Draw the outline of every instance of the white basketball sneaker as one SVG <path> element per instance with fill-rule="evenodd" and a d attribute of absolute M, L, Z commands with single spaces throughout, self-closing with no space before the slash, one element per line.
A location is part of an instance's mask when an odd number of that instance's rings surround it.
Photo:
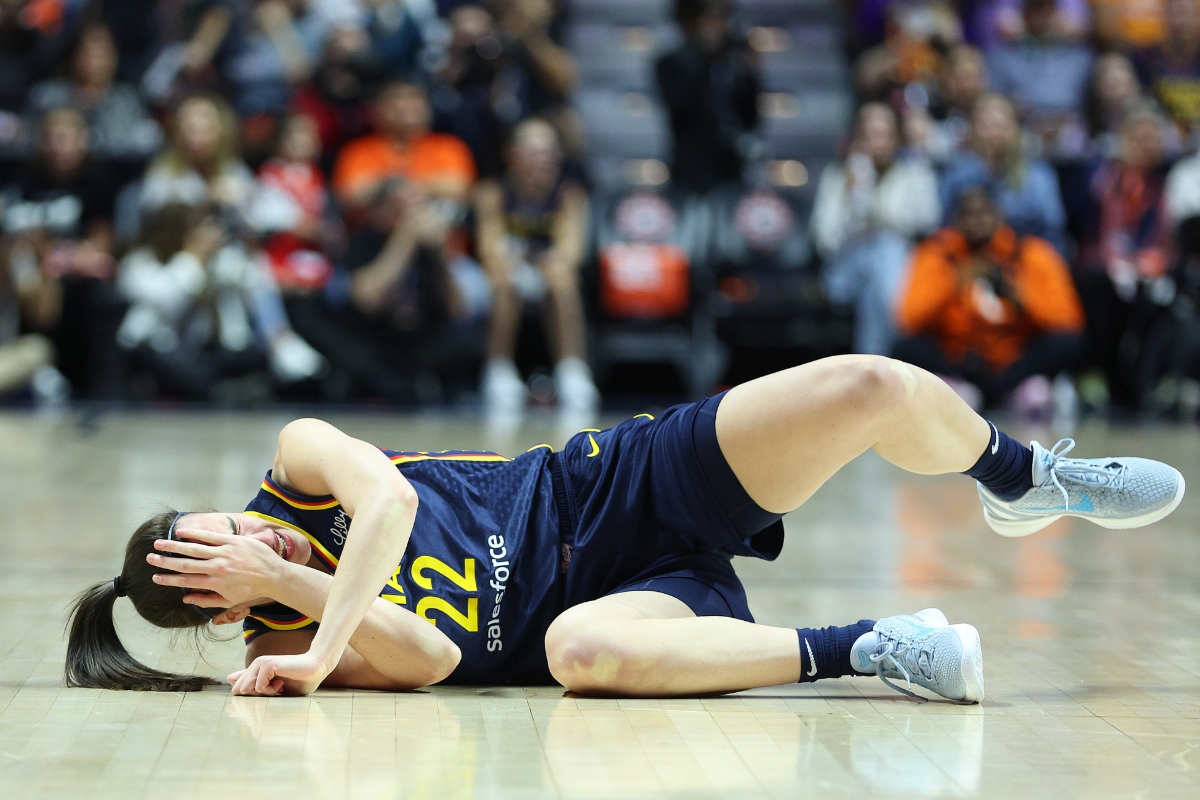
<path fill-rule="evenodd" d="M 949 625 L 945 615 L 935 607 L 911 614 L 896 615 L 879 620 L 871 631 L 859 637 L 851 649 L 851 662 L 857 672 L 877 675 L 888 686 L 906 695 L 917 696 L 911 689 L 916 684 L 947 699 L 966 704 L 981 702 L 984 697 L 983 659 L 978 631 L 973 626 L 964 624 Z M 892 680 L 905 680 L 908 689 L 897 686 Z"/>
<path fill-rule="evenodd" d="M 1166 517 L 1180 504 L 1185 492 L 1185 483 L 1181 474 L 1169 465 L 1148 459 L 1127 457 L 1084 459 L 1071 459 L 1064 456 L 1076 445 L 1073 439 L 1062 439 L 1049 452 L 1036 441 L 1030 442 L 1033 453 L 1033 487 L 1017 500 L 1003 501 L 980 483 L 978 490 L 984 509 L 985 520 L 994 531 L 1004 536 L 1017 537 L 1032 534 L 1064 516 L 1081 517 L 1106 528 L 1123 529 L 1145 526 Z"/>

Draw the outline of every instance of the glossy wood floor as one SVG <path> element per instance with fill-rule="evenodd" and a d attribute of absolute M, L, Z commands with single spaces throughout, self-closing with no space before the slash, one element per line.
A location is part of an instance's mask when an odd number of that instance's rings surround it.
<path fill-rule="evenodd" d="M 78 589 L 116 574 L 128 532 L 157 502 L 238 510 L 253 496 L 286 415 L 153 414 L 108 416 L 86 431 L 75 418 L 0 413 L 0 541 L 0 797 L 7 798 L 511 798 L 1079 797 L 1200 797 L 1200 502 L 1190 496 L 1169 520 L 1147 529 L 1116 533 L 1067 520 L 1034 537 L 1006 541 L 985 529 L 970 480 L 908 477 L 871 455 L 852 464 L 788 521 L 788 545 L 777 563 L 737 561 L 759 621 L 787 626 L 838 624 L 937 604 L 955 621 L 973 622 L 983 634 L 988 697 L 978 708 L 910 701 L 870 678 L 759 690 L 729 697 L 662 701 L 574 699 L 556 687 L 432 690 L 409 694 L 325 691 L 304 699 L 233 698 L 225 687 L 189 695 L 67 690 L 61 683 L 64 607 Z M 502 434 L 458 418 L 378 415 L 330 418 L 357 436 L 401 449 L 489 448 L 515 454 L 536 442 L 566 440 L 548 421 Z M 1075 432 L 1082 455 L 1135 454 L 1170 460 L 1200 491 L 1200 435 L 1195 428 L 1113 428 L 1091 424 Z M 137 655 L 155 664 L 222 675 L 241 664 L 240 641 L 209 644 L 201 661 L 192 646 L 152 631 L 121 601 L 119 627 Z M 1052 445 L 1054 432 L 1016 431 Z"/>

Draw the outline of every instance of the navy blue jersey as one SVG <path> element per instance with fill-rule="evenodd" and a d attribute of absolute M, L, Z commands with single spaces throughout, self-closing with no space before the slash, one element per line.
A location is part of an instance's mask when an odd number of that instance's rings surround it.
<path fill-rule="evenodd" d="M 460 684 L 549 683 L 544 634 L 555 617 L 568 606 L 627 591 L 654 591 L 675 596 L 695 613 L 753 621 L 743 589 L 730 563 L 733 554 L 773 559 L 783 545 L 782 517 L 759 508 L 744 490 L 720 450 L 715 431 L 716 410 L 723 396 L 670 408 L 657 418 L 642 414 L 605 431 L 586 430 L 571 439 L 560 454 L 543 445 L 513 460 L 483 452 L 402 453 L 384 450 L 417 492 L 420 502 L 407 552 L 380 595 L 435 623 L 462 651 L 461 663 L 447 681 Z M 315 556 L 330 572 L 336 568 L 351 522 L 335 497 L 304 497 L 278 487 L 269 474 L 247 512 L 295 529 L 311 542 Z M 315 629 L 316 622 L 282 605 L 257 607 L 243 625 L 247 641 L 270 630 Z"/>
<path fill-rule="evenodd" d="M 555 499 L 549 448 L 537 448 L 513 460 L 493 453 L 457 451 L 418 453 L 384 451 L 416 490 L 420 503 L 406 552 L 380 596 L 410 610 L 437 626 L 461 649 L 462 660 L 447 682 L 465 684 L 516 682 L 551 683 L 544 648 L 545 631 L 562 608 L 560 515 Z M 331 572 L 336 569 L 350 526 L 350 519 L 335 497 L 303 497 L 276 484 L 269 473 L 245 512 L 294 529 L 310 541 L 315 556 Z M 255 608 L 243 624 L 246 642 L 272 630 L 315 630 L 319 623 L 279 603 Z"/>

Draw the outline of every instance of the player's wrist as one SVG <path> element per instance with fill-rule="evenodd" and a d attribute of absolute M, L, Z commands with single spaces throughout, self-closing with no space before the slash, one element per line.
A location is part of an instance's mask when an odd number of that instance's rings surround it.
<path fill-rule="evenodd" d="M 271 598 L 277 602 L 287 602 L 280 596 L 286 593 L 286 587 L 293 583 L 294 571 L 298 569 L 308 569 L 304 566 L 295 564 L 281 559 L 272 559 L 264 570 L 260 577 L 259 593 Z"/>

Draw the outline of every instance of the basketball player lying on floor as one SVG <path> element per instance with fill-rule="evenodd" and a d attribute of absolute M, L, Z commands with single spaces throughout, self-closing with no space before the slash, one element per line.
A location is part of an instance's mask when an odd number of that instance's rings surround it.
<path fill-rule="evenodd" d="M 777 557 L 783 542 L 781 517 L 803 503 L 842 466 L 869 448 L 906 471 L 927 474 L 962 472 L 977 479 L 987 524 L 1005 536 L 1027 536 L 1063 516 L 1078 516 L 1109 528 L 1133 528 L 1164 518 L 1181 502 L 1185 481 L 1172 466 L 1137 458 L 1067 459 L 1070 439 L 1051 450 L 1023 447 L 977 415 L 939 378 L 904 363 L 873 356 L 843 356 L 818 361 L 741 385 L 719 396 L 574 436 L 560 453 L 542 445 L 514 459 L 478 452 L 404 453 L 377 449 L 317 420 L 296 420 L 282 430 L 273 468 L 244 513 L 165 513 L 149 519 L 132 535 L 120 577 L 83 592 L 73 610 L 65 677 L 71 686 L 177 691 L 198 689 L 211 679 L 166 673 L 138 664 L 118 640 L 111 615 L 116 598 L 128 596 L 141 616 L 156 626 L 176 628 L 243 622 L 248 667 L 227 677 L 237 695 L 309 694 L 320 686 L 407 690 L 431 684 L 559 683 L 579 693 L 646 696 L 705 694 L 871 673 L 904 692 L 915 684 L 953 701 L 978 702 L 985 696 L 979 633 L 969 624 L 950 625 L 937 609 L 829 628 L 778 628 L 754 623 L 730 556 Z"/>

